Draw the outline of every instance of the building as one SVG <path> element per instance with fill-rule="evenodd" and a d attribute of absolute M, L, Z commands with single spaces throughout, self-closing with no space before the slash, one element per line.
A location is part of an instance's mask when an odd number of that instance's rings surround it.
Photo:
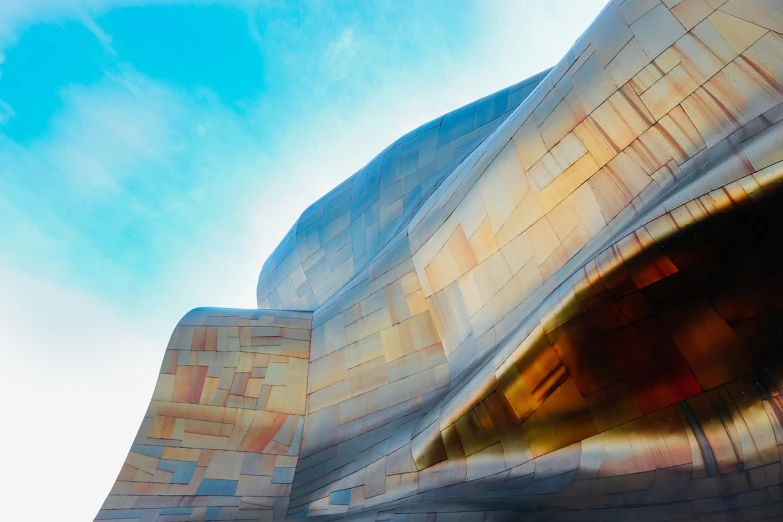
<path fill-rule="evenodd" d="M 783 272 L 779 269 L 783 251 L 783 1 L 769 0 L 613 0 L 555 68 L 446 115 L 403 136 L 362 169 L 306 210 L 260 271 L 257 310 L 195 309 L 177 325 L 165 354 L 154 395 L 133 446 L 97 521 L 272 520 L 308 517 L 366 520 L 725 520 L 783 520 Z"/>

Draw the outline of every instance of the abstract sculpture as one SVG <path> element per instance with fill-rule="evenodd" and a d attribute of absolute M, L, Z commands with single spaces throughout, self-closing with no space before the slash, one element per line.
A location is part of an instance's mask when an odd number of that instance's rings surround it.
<path fill-rule="evenodd" d="M 96 520 L 274 520 L 325 515 L 330 519 L 393 520 L 768 520 L 783 518 L 783 192 L 783 3 L 779 0 L 613 0 L 554 69 L 457 110 L 402 137 L 359 172 L 307 209 L 263 267 L 258 284 L 258 310 L 193 309 L 172 334 L 150 406 L 126 461 Z"/>

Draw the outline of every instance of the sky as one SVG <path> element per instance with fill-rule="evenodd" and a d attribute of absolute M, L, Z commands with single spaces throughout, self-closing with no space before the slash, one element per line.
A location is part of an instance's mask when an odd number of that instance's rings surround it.
<path fill-rule="evenodd" d="M 399 136 L 444 113 L 553 66 L 601 10 L 605 0 L 304 0 L 300 1 L 0 0 L 0 349 L 3 469 L 0 475 L 4 517 L 14 514 L 32 520 L 84 521 L 93 519 L 118 473 L 148 403 L 171 331 L 186 311 L 198 306 L 255 307 L 256 278 L 265 259 L 307 206 L 358 169 Z"/>

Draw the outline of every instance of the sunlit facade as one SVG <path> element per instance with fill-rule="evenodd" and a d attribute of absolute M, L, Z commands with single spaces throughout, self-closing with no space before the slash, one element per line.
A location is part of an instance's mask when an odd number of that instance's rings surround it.
<path fill-rule="evenodd" d="M 320 516 L 355 520 L 783 520 L 783 193 L 783 1 L 771 0 L 613 0 L 554 68 L 450 113 L 403 136 L 304 213 L 262 268 L 257 287 L 258 310 L 195 309 L 177 325 L 165 354 L 154 395 L 131 450 L 97 521 L 274 520 Z"/>

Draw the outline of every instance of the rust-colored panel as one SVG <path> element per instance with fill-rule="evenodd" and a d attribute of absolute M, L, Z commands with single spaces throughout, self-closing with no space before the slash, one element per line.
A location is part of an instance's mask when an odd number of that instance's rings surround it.
<path fill-rule="evenodd" d="M 638 245 L 639 251 L 637 254 L 631 257 L 625 257 L 625 263 L 637 287 L 641 289 L 676 273 L 678 269 L 674 264 L 660 249 L 652 240 L 649 236 L 644 240 L 639 237 L 643 234 L 640 230 L 632 235 L 634 243 Z"/>
<path fill-rule="evenodd" d="M 262 452 L 271 441 L 288 418 L 288 414 L 277 414 L 270 412 L 257 412 L 246 434 L 243 438 L 239 447 L 240 451 Z"/>
<path fill-rule="evenodd" d="M 206 327 L 195 327 L 193 333 L 191 344 L 191 349 L 195 351 L 201 351 L 205 349 L 206 333 Z"/>
<path fill-rule="evenodd" d="M 623 265 L 623 257 L 619 249 L 615 245 L 603 252 L 597 257 L 596 262 L 597 269 L 601 279 L 610 295 L 616 298 L 638 290 L 636 285 L 627 266 Z"/>
<path fill-rule="evenodd" d="M 648 318 L 634 323 L 619 330 L 605 335 L 603 339 L 613 359 L 621 370 L 624 380 L 630 385 L 642 411 L 646 414 L 663 408 L 701 392 L 701 387 L 688 364 L 659 321 L 654 318 Z"/>
<path fill-rule="evenodd" d="M 632 322 L 648 317 L 656 312 L 655 310 L 645 295 L 640 292 L 635 292 L 625 296 L 618 300 L 617 304 L 627 321 Z"/>
<path fill-rule="evenodd" d="M 174 391 L 171 399 L 175 402 L 190 402 L 191 394 L 191 369 L 194 367 L 188 366 L 178 366 L 175 374 Z"/>
<path fill-rule="evenodd" d="M 584 397 L 588 404 L 595 424 L 598 431 L 602 432 L 643 416 L 641 408 L 627 382 L 622 381 L 599 390 L 591 395 Z"/>
<path fill-rule="evenodd" d="M 210 351 L 217 351 L 217 344 L 218 328 L 213 326 L 214 327 L 207 327 L 205 337 L 205 345 L 204 349 Z"/>
<path fill-rule="evenodd" d="M 519 360 L 515 363 L 520 375 L 536 400 L 541 402 L 553 392 L 566 376 L 566 370 L 550 344 L 546 336 L 540 335 L 537 330 L 526 339 L 524 348 Z"/>
<path fill-rule="evenodd" d="M 702 299 L 698 299 L 661 314 L 662 322 L 670 334 L 704 388 L 712 388 L 744 375 L 750 370 L 750 355 L 746 347 L 720 315 Z"/>
<path fill-rule="evenodd" d="M 627 324 L 628 321 L 615 301 L 608 301 L 587 312 L 584 316 L 598 334 L 609 332 L 617 329 Z"/>
<path fill-rule="evenodd" d="M 559 358 L 567 369 L 582 394 L 587 395 L 618 381 L 621 379 L 621 375 L 607 351 L 605 344 L 600 341 L 598 333 L 585 317 L 578 317 L 561 326 L 547 335 Z"/>
<path fill-rule="evenodd" d="M 190 373 L 190 385 L 189 402 L 195 404 L 199 404 L 208 370 L 208 366 L 192 366 Z"/>

